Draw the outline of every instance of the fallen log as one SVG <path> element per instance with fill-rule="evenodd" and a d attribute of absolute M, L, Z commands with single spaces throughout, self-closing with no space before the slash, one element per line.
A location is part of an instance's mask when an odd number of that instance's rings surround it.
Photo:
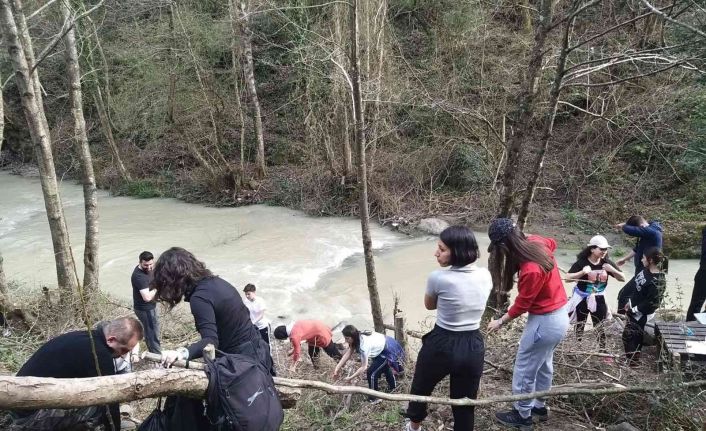
<path fill-rule="evenodd" d="M 175 394 L 198 398 L 204 397 L 208 383 L 204 371 L 192 369 L 154 369 L 121 375 L 75 379 L 64 379 L 29 377 L 0 376 L 0 409 L 72 408 L 131 401 Z M 626 393 L 646 393 L 681 390 L 688 388 L 706 387 L 706 379 L 674 384 L 652 385 L 629 387 L 617 384 L 603 383 L 586 383 L 556 386 L 550 390 L 526 394 L 506 395 L 477 399 L 453 399 L 405 394 L 394 394 L 379 392 L 361 386 L 337 386 L 323 382 L 275 377 L 275 384 L 279 387 L 316 389 L 335 394 L 355 394 L 370 395 L 384 400 L 395 401 L 413 401 L 456 406 L 483 406 L 528 399 L 569 395 L 580 395 L 597 396 Z"/>
<path fill-rule="evenodd" d="M 294 408 L 301 395 L 301 391 L 297 389 L 293 389 L 288 387 L 276 387 L 278 395 L 284 409 Z M 163 360 L 160 354 L 156 354 L 149 352 L 144 352 L 141 356 L 143 360 L 146 360 L 159 363 Z M 205 366 L 203 363 L 190 361 L 188 364 L 189 369 L 198 370 L 205 370 Z M 172 366 L 175 367 L 183 368 L 186 366 L 186 362 L 182 360 L 176 360 Z"/>

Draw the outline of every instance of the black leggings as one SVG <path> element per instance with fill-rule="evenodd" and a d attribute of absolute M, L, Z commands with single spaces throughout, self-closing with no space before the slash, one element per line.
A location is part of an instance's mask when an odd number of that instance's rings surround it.
<path fill-rule="evenodd" d="M 577 322 L 575 327 L 576 335 L 580 339 L 584 331 L 585 322 L 590 313 L 594 328 L 598 336 L 599 343 L 599 347 L 602 351 L 605 350 L 606 340 L 604 329 L 600 323 L 606 319 L 607 315 L 607 307 L 604 295 L 596 295 L 596 309 L 595 313 L 588 310 L 587 298 L 583 300 L 577 305 L 576 310 Z"/>
<path fill-rule="evenodd" d="M 423 344 L 418 356 L 413 380 L 410 393 L 427 396 L 431 394 L 435 386 L 446 376 L 450 376 L 450 398 L 476 398 L 483 370 L 484 360 L 484 340 L 479 330 L 457 332 L 447 330 L 435 325 L 433 330 L 423 337 Z M 454 421 L 454 431 L 468 431 L 474 428 L 474 406 L 452 406 Z M 421 422 L 427 415 L 427 403 L 410 402 L 406 414 L 413 422 Z"/>
<path fill-rule="evenodd" d="M 697 272 L 694 281 L 694 286 L 690 303 L 687 313 L 686 321 L 691 321 L 696 320 L 693 314 L 701 312 L 703 306 L 706 299 L 706 266 L 702 265 Z"/>
<path fill-rule="evenodd" d="M 635 320 L 633 316 L 629 315 L 626 320 L 626 324 L 622 336 L 625 353 L 627 358 L 631 360 L 638 359 L 642 348 L 644 332 L 644 328 L 648 317 L 644 314 L 639 320 Z"/>
<path fill-rule="evenodd" d="M 323 347 L 324 352 L 330 357 L 338 361 L 342 358 L 342 354 L 340 352 L 336 347 L 334 342 L 332 341 L 325 347 Z M 308 352 L 314 366 L 316 369 L 318 366 L 318 360 L 320 352 L 322 348 L 315 346 L 311 344 L 308 344 Z"/>

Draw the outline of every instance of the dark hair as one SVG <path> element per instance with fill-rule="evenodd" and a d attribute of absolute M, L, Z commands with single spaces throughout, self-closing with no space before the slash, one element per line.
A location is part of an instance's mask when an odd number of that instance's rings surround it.
<path fill-rule="evenodd" d="M 499 247 L 501 251 L 506 257 L 511 274 L 516 273 L 519 269 L 520 264 L 527 262 L 533 262 L 538 264 L 546 273 L 554 269 L 554 261 L 547 247 L 542 243 L 528 240 L 522 232 L 517 229 L 513 229 L 506 237 L 499 241 L 490 245 L 490 248 L 495 247 Z"/>
<path fill-rule="evenodd" d="M 253 284 L 249 283 L 245 285 L 245 286 L 243 289 L 244 292 L 255 292 L 256 290 L 256 286 Z"/>
<path fill-rule="evenodd" d="M 577 254 L 577 260 L 582 260 L 586 259 L 591 255 L 593 250 L 600 247 L 593 245 L 593 246 L 589 246 L 585 247 L 582 251 Z M 607 252 L 604 258 L 607 259 L 608 255 L 608 253 Z"/>
<path fill-rule="evenodd" d="M 651 247 L 645 251 L 644 255 L 648 262 L 657 265 L 661 269 L 661 265 L 665 260 L 665 256 L 662 251 L 659 247 Z"/>
<path fill-rule="evenodd" d="M 282 325 L 280 325 L 275 328 L 273 332 L 274 337 L 279 340 L 284 340 L 288 338 L 287 332 L 286 330 L 286 326 Z"/>
<path fill-rule="evenodd" d="M 353 343 L 349 347 L 354 351 L 359 351 L 360 347 L 360 336 L 363 335 L 369 336 L 373 333 L 370 331 L 359 331 L 355 326 L 351 325 L 347 325 L 342 329 L 342 333 L 344 337 L 349 337 L 353 339 Z"/>
<path fill-rule="evenodd" d="M 153 276 L 150 286 L 157 290 L 157 301 L 168 303 L 171 309 L 185 297 L 189 297 L 195 287 L 202 279 L 213 276 L 210 270 L 206 268 L 204 263 L 196 259 L 194 255 L 185 249 L 178 247 L 173 247 L 161 254 L 161 255 L 154 267 Z"/>
<path fill-rule="evenodd" d="M 441 232 L 440 236 L 440 240 L 449 248 L 451 253 L 450 264 L 457 267 L 469 265 L 477 260 L 480 254 L 478 244 L 473 233 L 469 228 L 459 225 L 448 227 Z"/>
<path fill-rule="evenodd" d="M 154 259 L 154 257 L 152 253 L 148 251 L 143 251 L 139 256 L 139 262 L 148 261 L 150 261 Z"/>
<path fill-rule="evenodd" d="M 127 316 L 104 322 L 100 326 L 106 336 L 115 336 L 118 342 L 124 345 L 128 344 L 135 334 L 138 341 L 142 340 L 144 336 L 144 331 L 143 326 L 139 320 L 131 316 Z"/>
<path fill-rule="evenodd" d="M 626 222 L 626 225 L 638 227 L 642 225 L 642 224 L 646 222 L 646 220 L 643 216 L 637 215 L 631 215 Z"/>

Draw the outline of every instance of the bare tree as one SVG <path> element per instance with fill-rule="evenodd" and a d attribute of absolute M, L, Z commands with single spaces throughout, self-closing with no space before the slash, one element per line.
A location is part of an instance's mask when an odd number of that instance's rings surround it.
<path fill-rule="evenodd" d="M 350 7 L 350 77 L 352 92 L 352 98 L 354 118 L 355 141 L 357 153 L 358 177 L 359 207 L 367 280 L 367 284 L 371 305 L 374 326 L 376 332 L 384 332 L 384 325 L 379 295 L 377 288 L 376 276 L 369 220 L 368 187 L 367 180 L 365 123 L 363 105 L 361 93 L 360 64 L 358 49 L 358 13 L 359 7 L 358 0 L 352 0 Z"/>
<path fill-rule="evenodd" d="M 110 108 L 109 73 L 107 60 L 104 54 L 96 26 L 89 16 L 87 17 L 88 27 L 93 38 L 89 36 L 88 31 L 85 33 L 90 37 L 83 38 L 89 45 L 85 59 L 90 69 L 96 69 L 96 61 L 94 57 L 94 51 L 98 53 L 100 64 L 100 74 L 96 70 L 96 77 L 90 82 L 93 82 L 92 89 L 94 105 L 98 114 L 101 131 L 107 143 L 121 178 L 125 181 L 131 182 L 132 178 L 122 159 L 119 149 L 113 134 L 113 126 L 110 117 Z M 91 41 L 95 43 L 95 50 L 90 46 Z M 105 90 L 106 97 L 102 96 Z"/>
<path fill-rule="evenodd" d="M 98 237 L 99 232 L 98 219 L 98 202 L 96 182 L 93 167 L 93 163 L 86 131 L 86 124 L 83 112 L 83 104 L 81 82 L 81 74 L 76 43 L 75 27 L 71 27 L 64 37 L 66 66 L 72 115 L 74 122 L 74 144 L 81 167 L 81 180 L 83 188 L 85 224 L 84 267 L 83 287 L 89 290 L 99 289 Z M 67 1 L 60 2 L 62 14 L 65 21 L 69 22 L 72 18 L 72 13 Z"/>
<path fill-rule="evenodd" d="M 252 49 L 252 31 L 250 25 L 249 10 L 245 0 L 228 0 L 231 2 L 237 2 L 238 10 L 238 26 L 240 29 L 240 38 L 243 68 L 247 88 L 250 99 L 257 143 L 256 162 L 256 175 L 261 178 L 266 174 L 264 136 L 260 104 L 257 92 L 255 76 L 254 75 L 254 65 Z"/>
<path fill-rule="evenodd" d="M 2 253 L 0 251 L 0 296 L 5 297 L 7 293 L 7 282 L 4 270 L 3 259 Z"/>
<path fill-rule="evenodd" d="M 2 151 L 2 147 L 4 139 L 4 100 L 3 96 L 4 92 L 4 88 L 0 86 L 0 152 Z M 0 74 L 0 82 L 2 82 L 2 77 Z"/>
<path fill-rule="evenodd" d="M 36 93 L 40 88 L 39 80 L 36 68 L 31 72 L 28 62 L 28 54 L 31 50 L 31 41 L 25 24 L 21 28 L 24 34 L 20 35 L 9 0 L 0 0 L 0 17 L 5 38 L 5 42 L 12 61 L 18 88 L 20 92 L 22 105 L 35 149 L 44 199 L 52 240 L 56 265 L 58 285 L 62 292 L 62 299 L 68 299 L 78 284 L 68 233 L 58 188 L 48 127 L 40 96 Z M 24 22 L 24 17 L 19 0 L 14 0 L 18 22 Z"/>

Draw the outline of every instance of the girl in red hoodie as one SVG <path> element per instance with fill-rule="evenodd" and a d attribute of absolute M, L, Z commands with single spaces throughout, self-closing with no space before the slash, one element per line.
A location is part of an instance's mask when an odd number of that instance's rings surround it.
<path fill-rule="evenodd" d="M 553 377 L 553 352 L 564 337 L 569 326 L 569 319 L 565 307 L 567 298 L 553 253 L 556 248 L 556 242 L 552 239 L 534 235 L 526 236 L 517 228 L 511 219 L 499 218 L 492 221 L 488 231 L 492 248 L 497 247 L 506 259 L 506 268 L 513 273 L 519 272 L 518 293 L 514 303 L 504 315 L 488 324 L 489 331 L 495 331 L 511 320 L 527 312 L 529 317 L 521 338 L 514 366 L 512 388 L 513 394 L 531 393 L 550 389 Z M 547 419 L 548 412 L 543 399 L 515 401 L 513 410 L 495 413 L 496 418 L 501 424 L 527 431 L 532 429 L 533 418 L 542 421 Z"/>

